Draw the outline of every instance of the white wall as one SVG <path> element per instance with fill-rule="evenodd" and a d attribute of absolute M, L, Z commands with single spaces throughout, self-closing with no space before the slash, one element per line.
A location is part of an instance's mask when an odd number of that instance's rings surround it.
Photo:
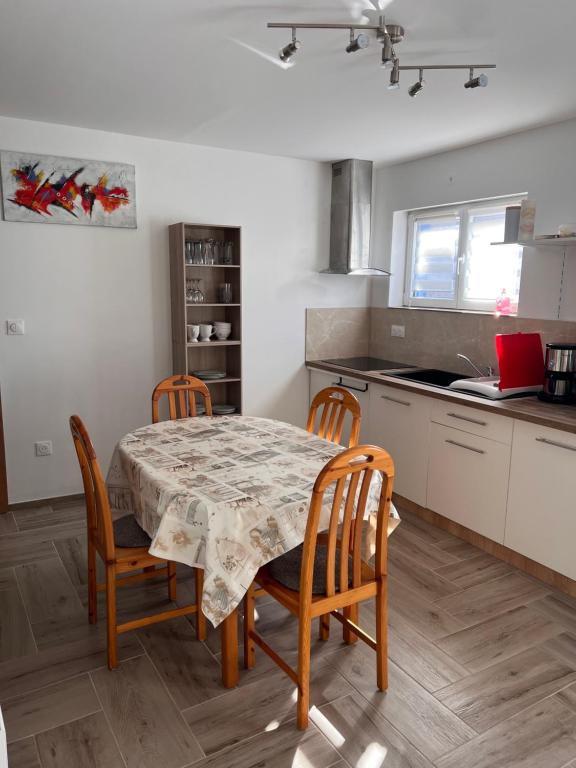
<path fill-rule="evenodd" d="M 571 120 L 409 162 L 376 169 L 375 181 L 373 254 L 381 266 L 391 267 L 392 212 L 523 192 L 527 192 L 537 203 L 536 234 L 555 233 L 559 224 L 576 221 L 576 120 Z M 541 258 L 532 253 L 526 255 L 530 279 L 525 288 L 529 301 L 522 308 L 522 314 L 550 318 L 556 318 L 561 272 L 561 251 L 548 248 Z M 564 305 L 573 308 L 562 315 L 566 319 L 576 319 L 576 269 L 570 269 L 570 282 L 564 285 Z M 388 281 L 374 281 L 372 299 L 373 306 L 388 306 Z M 404 276 L 395 267 L 395 278 L 402 282 Z"/>
<path fill-rule="evenodd" d="M 318 275 L 328 261 L 330 167 L 311 162 L 200 147 L 26 121 L 0 118 L 0 148 L 131 163 L 136 165 L 137 231 L 63 225 L 23 224 L 0 221 L 0 319 L 25 318 L 26 336 L 0 335 L 0 381 L 4 413 L 10 502 L 15 502 L 79 492 L 80 482 L 68 429 L 68 416 L 76 411 L 86 420 L 105 470 L 114 444 L 124 433 L 150 421 L 149 397 L 156 381 L 171 373 L 171 342 L 169 305 L 168 224 L 180 221 L 238 225 L 243 227 L 244 411 L 303 424 L 307 407 L 308 381 L 304 363 L 305 307 L 367 306 L 369 279 Z M 47 439 L 54 442 L 53 457 L 34 458 L 33 441 Z"/>

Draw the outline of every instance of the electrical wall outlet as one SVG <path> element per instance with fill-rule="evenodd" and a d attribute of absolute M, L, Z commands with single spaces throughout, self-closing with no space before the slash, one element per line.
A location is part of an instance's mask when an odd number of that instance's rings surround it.
<path fill-rule="evenodd" d="M 52 441 L 48 440 L 44 441 L 39 441 L 34 443 L 35 450 L 35 454 L 37 457 L 46 456 L 52 455 L 53 449 Z"/>
<path fill-rule="evenodd" d="M 403 325 L 392 325 L 391 328 L 391 336 L 393 337 L 397 337 L 404 338 L 405 336 L 405 326 Z"/>
<path fill-rule="evenodd" d="M 25 321 L 22 319 L 10 319 L 6 321 L 6 331 L 7 335 L 25 335 Z"/>

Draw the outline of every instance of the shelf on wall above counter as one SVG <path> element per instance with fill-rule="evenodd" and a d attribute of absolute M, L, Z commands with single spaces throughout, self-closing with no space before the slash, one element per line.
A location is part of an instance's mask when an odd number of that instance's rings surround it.
<path fill-rule="evenodd" d="M 576 247 L 576 236 L 572 237 L 537 237 L 532 240 L 526 240 L 510 242 L 491 242 L 490 244 L 495 246 L 518 245 L 523 247 L 556 246 L 566 247 L 569 246 Z"/>

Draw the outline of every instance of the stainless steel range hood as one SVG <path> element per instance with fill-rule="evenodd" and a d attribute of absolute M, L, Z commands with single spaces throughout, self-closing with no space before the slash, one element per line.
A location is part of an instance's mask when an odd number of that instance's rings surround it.
<path fill-rule="evenodd" d="M 322 273 L 335 274 L 374 276 L 390 276 L 390 273 L 384 270 L 370 267 L 371 199 L 372 195 L 372 161 L 349 159 L 332 164 L 331 222 L 330 243 L 330 266 Z"/>

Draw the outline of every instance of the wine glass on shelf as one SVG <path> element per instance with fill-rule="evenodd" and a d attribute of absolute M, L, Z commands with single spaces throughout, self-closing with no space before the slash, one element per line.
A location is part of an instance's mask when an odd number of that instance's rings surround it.
<path fill-rule="evenodd" d="M 191 303 L 197 304 L 202 303 L 206 300 L 203 292 L 200 287 L 201 280 L 196 279 L 192 281 L 192 288 Z"/>

